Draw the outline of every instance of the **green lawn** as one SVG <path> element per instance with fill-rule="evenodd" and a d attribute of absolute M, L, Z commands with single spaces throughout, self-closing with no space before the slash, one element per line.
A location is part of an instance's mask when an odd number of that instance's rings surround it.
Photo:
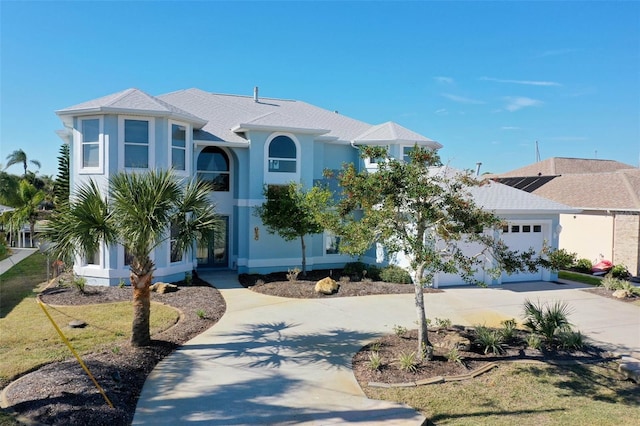
<path fill-rule="evenodd" d="M 546 365 L 514 364 L 501 364 L 499 368 L 469 381 L 454 382 L 410 388 L 366 388 L 365 393 L 372 398 L 403 402 L 421 411 L 434 425 L 603 425 L 636 425 L 640 415 L 640 394 L 638 385 L 629 381 L 623 381 L 617 372 L 616 362 L 596 365 L 561 367 Z"/>
<path fill-rule="evenodd" d="M 560 270 L 557 276 L 562 279 L 569 280 L 586 284 L 596 286 L 600 286 L 602 278 L 600 277 L 584 274 L 577 273 L 569 271 L 564 271 Z"/>
<path fill-rule="evenodd" d="M 46 279 L 46 258 L 39 253 L 35 253 L 15 266 L 0 277 L 0 327 L 2 334 L 0 345 L 0 388 L 22 374 L 47 363 L 72 357 L 71 353 L 63 343 L 50 322 L 36 301 L 36 287 Z M 73 306 L 58 308 L 48 307 L 50 314 L 77 351 L 81 353 L 86 353 L 106 348 L 117 352 L 119 346 L 129 339 L 133 313 L 130 301 L 100 305 Z M 155 333 L 168 328 L 177 322 L 179 315 L 178 310 L 159 304 L 151 304 L 151 332 Z M 72 329 L 66 326 L 73 319 L 81 319 L 89 325 L 81 329 Z"/>

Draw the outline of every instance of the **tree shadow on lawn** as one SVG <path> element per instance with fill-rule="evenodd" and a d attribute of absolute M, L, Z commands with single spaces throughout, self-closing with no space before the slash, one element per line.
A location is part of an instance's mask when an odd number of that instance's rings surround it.
<path fill-rule="evenodd" d="M 541 381 L 552 385 L 565 392 L 567 396 L 587 396 L 594 400 L 609 403 L 618 403 L 633 406 L 640 406 L 640 393 L 636 384 L 624 379 L 617 371 L 617 363 L 612 361 L 605 363 L 595 363 L 590 366 L 581 364 L 565 365 L 558 365 L 548 364 L 543 368 L 531 365 L 527 367 L 526 372 L 538 376 Z M 515 374 L 525 374 L 524 370 Z M 557 380 L 558 376 L 563 379 Z"/>
<path fill-rule="evenodd" d="M 301 325 L 294 323 L 282 322 L 249 324 L 241 331 L 221 335 L 223 339 L 233 339 L 226 343 L 215 343 L 201 347 L 215 351 L 208 358 L 213 359 L 229 357 L 245 360 L 244 366 L 251 368 L 279 368 L 284 363 L 292 363 L 300 365 L 323 364 L 330 368 L 351 368 L 352 358 L 361 347 L 369 341 L 379 336 L 378 334 L 336 328 L 328 329 L 320 333 L 294 333 L 290 331 Z M 190 345 L 185 349 L 194 349 L 194 345 Z"/>
<path fill-rule="evenodd" d="M 531 414 L 550 413 L 560 411 L 565 411 L 565 409 L 546 409 L 526 410 L 506 411 L 502 410 L 460 414 L 441 414 L 433 416 L 425 421 L 424 426 L 435 426 L 441 421 L 450 421 L 454 419 L 470 419 L 467 421 L 472 421 L 473 418 L 483 422 L 487 420 L 486 418 L 490 416 L 501 416 L 522 415 Z"/>

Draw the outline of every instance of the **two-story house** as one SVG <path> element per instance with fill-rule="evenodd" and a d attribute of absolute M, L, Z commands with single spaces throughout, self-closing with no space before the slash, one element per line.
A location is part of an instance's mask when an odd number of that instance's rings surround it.
<path fill-rule="evenodd" d="M 297 181 L 309 186 L 323 177 L 324 169 L 340 169 L 344 163 L 353 162 L 372 171 L 376 168 L 375 161 L 360 161 L 359 145 L 386 145 L 392 157 L 402 158 L 415 144 L 437 150 L 441 144 L 392 122 L 373 125 L 296 100 L 261 98 L 256 87 L 253 96 L 215 94 L 196 89 L 183 90 L 154 97 L 137 89 L 130 89 L 56 111 L 66 128 L 58 133 L 70 146 L 71 189 L 90 178 L 106 189 L 109 175 L 124 171 L 138 172 L 155 168 L 173 168 L 177 174 L 189 178 L 196 177 L 214 183 L 210 199 L 223 219 L 225 230 L 211 245 L 198 247 L 188 256 L 171 258 L 170 237 L 153 252 L 156 279 L 168 281 L 183 279 L 185 273 L 195 268 L 221 268 L 252 273 L 262 273 L 299 266 L 301 260 L 299 243 L 283 241 L 279 236 L 268 234 L 260 220 L 253 213 L 255 206 L 263 203 L 263 185 Z M 103 247 L 92 259 L 78 259 L 74 268 L 77 274 L 85 276 L 91 284 L 114 285 L 129 276 L 127 256 L 122 247 Z M 355 259 L 338 253 L 336 238 L 329 233 L 312 236 L 307 247 L 308 269 L 338 268 Z M 528 229 L 538 245 L 544 237 L 551 241 L 561 204 L 545 205 L 542 220 L 522 201 L 517 207 L 524 211 L 529 222 L 519 229 Z M 524 240 L 517 244 L 528 247 Z M 376 262 L 375 257 L 364 261 Z"/>

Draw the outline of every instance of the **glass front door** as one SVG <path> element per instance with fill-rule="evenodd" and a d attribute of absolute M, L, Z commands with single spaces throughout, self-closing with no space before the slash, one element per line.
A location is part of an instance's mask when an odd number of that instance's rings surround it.
<path fill-rule="evenodd" d="M 221 228 L 209 244 L 199 244 L 197 250 L 197 258 L 198 266 L 204 268 L 228 268 L 229 251 L 228 236 L 229 235 L 228 230 L 229 218 L 225 216 L 221 218 Z"/>

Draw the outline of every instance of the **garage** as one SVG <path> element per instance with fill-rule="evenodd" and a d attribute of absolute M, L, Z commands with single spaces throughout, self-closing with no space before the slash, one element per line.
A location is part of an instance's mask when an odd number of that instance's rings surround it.
<path fill-rule="evenodd" d="M 538 253 L 542 250 L 544 243 L 545 225 L 541 223 L 531 222 L 508 222 L 503 228 L 501 238 L 511 250 L 516 250 L 520 252 L 524 252 L 532 248 Z M 534 281 L 542 280 L 542 270 L 532 273 L 526 271 L 509 275 L 503 272 L 502 279 L 503 283 L 511 282 Z"/>

